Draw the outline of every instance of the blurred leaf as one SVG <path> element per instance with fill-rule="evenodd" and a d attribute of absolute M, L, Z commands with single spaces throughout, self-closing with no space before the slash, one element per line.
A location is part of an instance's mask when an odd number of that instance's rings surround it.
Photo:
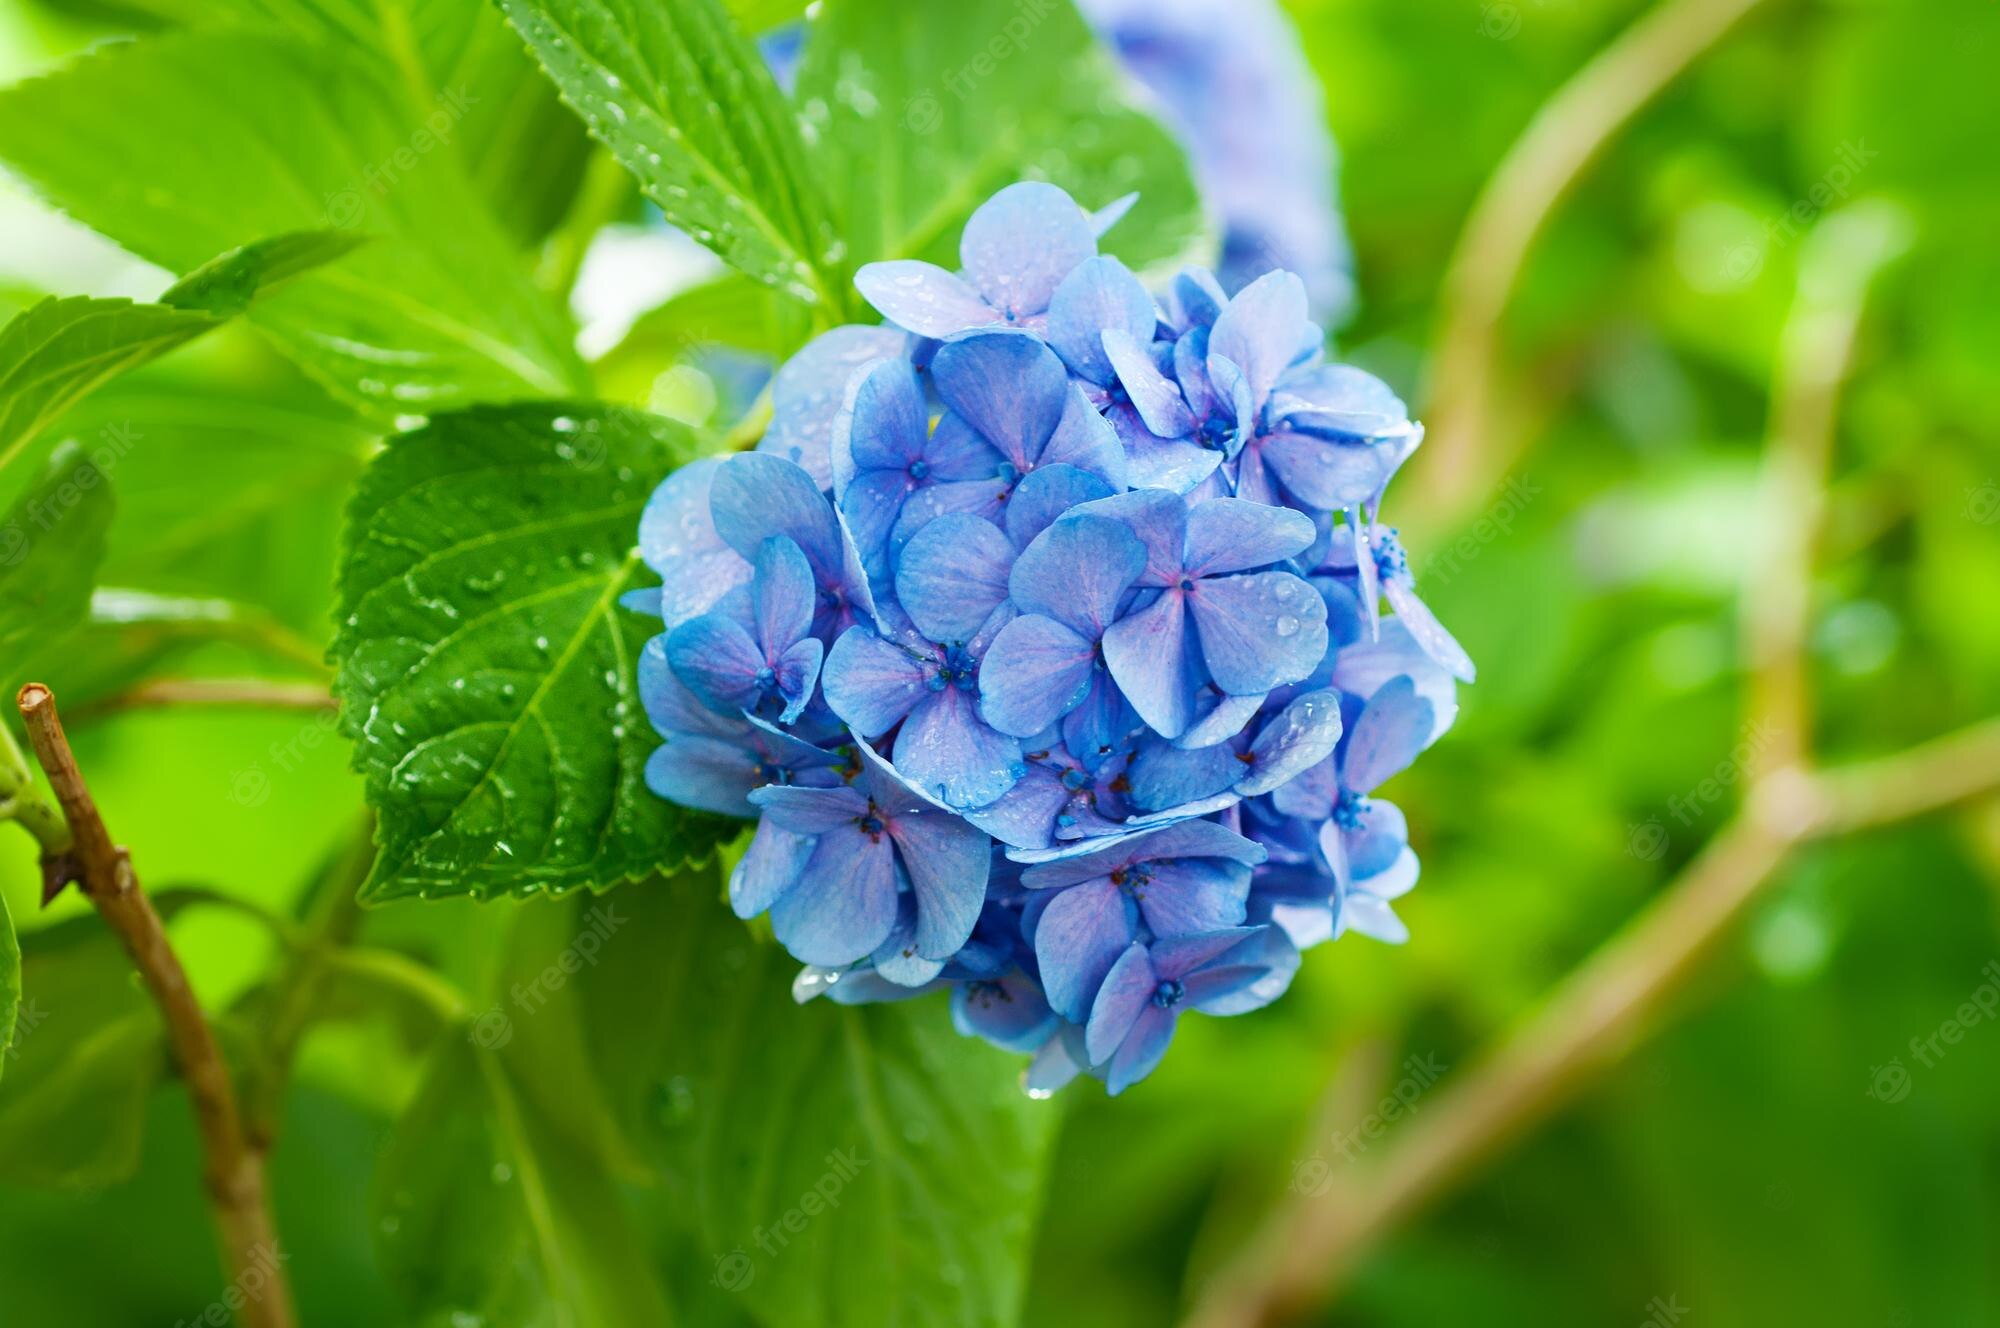
<path fill-rule="evenodd" d="M 955 1032 L 943 999 L 864 1007 L 793 1003 L 788 986 L 797 964 L 775 946 L 758 943 L 719 901 L 715 875 L 699 870 L 679 879 L 633 885 L 603 902 L 619 919 L 582 975 L 591 1051 L 618 1111 L 658 1160 L 677 1210 L 695 1233 L 718 1285 L 743 1297 L 765 1321 L 793 1328 L 885 1322 L 1012 1325 L 1019 1316 L 1031 1233 L 1058 1108 L 1026 1099 L 1018 1086 L 1020 1060 Z"/>
<path fill-rule="evenodd" d="M 109 483 L 92 459 L 75 443 L 65 443 L 52 453 L 41 476 L 17 499 L 0 528 L 0 659 L 17 660 L 28 642 L 60 636 L 85 616 L 104 551 L 106 534 L 115 505 Z"/>
<path fill-rule="evenodd" d="M 618 1194 L 600 1170 L 546 1119 L 522 1088 L 544 1069 L 453 1035 L 438 1049 L 427 1082 L 384 1151 L 377 1176 L 378 1247 L 382 1264 L 416 1322 L 441 1324 L 465 1321 L 511 1325 L 615 1325 L 641 1328 L 668 1323 L 668 1309 Z"/>
<path fill-rule="evenodd" d="M 635 670 L 645 626 L 618 602 L 647 575 L 634 550 L 640 513 L 656 480 L 689 453 L 689 435 L 671 421 L 611 407 L 551 405 L 479 409 L 440 418 L 427 429 L 395 439 L 364 478 L 352 508 L 341 575 L 341 629 L 334 645 L 345 724 L 379 818 L 380 855 L 363 893 L 368 899 L 600 888 L 708 855 L 729 823 L 674 807 L 647 790 L 642 770 L 656 743 L 637 697 Z"/>
<path fill-rule="evenodd" d="M 958 233 L 970 212 L 1000 188 L 1022 178 L 1044 178 L 1068 190 L 1085 209 L 1096 209 L 1136 190 L 1143 202 L 1107 234 L 1104 247 L 1138 268 L 1187 256 L 1204 235 L 1201 208 L 1182 148 L 1159 123 L 1123 102 L 1124 78 L 1068 0 L 1025 6 L 1010 0 L 974 0 L 951 6 L 905 4 L 891 0 L 828 0 L 812 24 L 795 96 L 814 145 L 813 165 L 843 209 L 840 228 L 850 262 L 922 257 L 956 269 Z"/>
<path fill-rule="evenodd" d="M 22 1003 L 0 1095 L 0 1181 L 44 1187 L 96 1187 L 127 1177 L 137 1166 L 149 1095 L 167 1064 L 157 1016 L 116 937 L 93 913 L 35 931 L 27 937 L 20 968 Z M 158 901 L 169 915 L 175 906 L 169 896 Z"/>
<path fill-rule="evenodd" d="M 0 91 L 0 153 L 59 207 L 142 256 L 179 272 L 247 239 L 310 228 L 351 228 L 378 238 L 343 264 L 302 278 L 249 314 L 311 372 L 380 418 L 441 410 L 472 400 L 558 394 L 579 385 L 582 375 L 562 312 L 532 287 L 507 241 L 441 141 L 382 79 L 331 49 L 253 33 L 178 33 L 95 51 L 56 73 Z"/>
<path fill-rule="evenodd" d="M 234 249 L 194 270 L 161 295 L 161 304 L 228 317 L 245 312 L 260 291 L 342 257 L 366 241 L 367 237 L 333 230 L 312 230 L 272 236 Z"/>
<path fill-rule="evenodd" d="M 636 177 L 667 218 L 750 277 L 822 309 L 826 322 L 839 321 L 846 310 L 846 284 L 825 201 L 807 167 L 797 124 L 763 60 L 716 0 L 666 0 L 633 7 L 600 0 L 500 0 L 505 12 L 589 128 Z"/>
<path fill-rule="evenodd" d="M 636 319 L 621 342 L 591 365 L 602 394 L 610 399 L 645 405 L 659 376 L 705 347 L 722 346 L 782 359 L 803 343 L 809 327 L 794 304 L 781 300 L 743 275 L 732 273 L 682 292 Z"/>

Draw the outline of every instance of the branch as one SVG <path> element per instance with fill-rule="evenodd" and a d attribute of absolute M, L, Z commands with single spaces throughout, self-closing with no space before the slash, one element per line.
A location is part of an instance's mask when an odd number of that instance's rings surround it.
<path fill-rule="evenodd" d="M 290 1328 L 295 1322 L 269 1205 L 261 1156 L 248 1148 L 229 1071 L 158 916 L 136 879 L 127 852 L 114 844 L 82 776 L 61 725 L 52 691 L 32 682 L 20 690 L 17 701 L 29 738 L 75 838 L 71 853 L 80 887 L 121 941 L 161 1012 L 174 1058 L 190 1094 L 204 1158 L 204 1179 L 232 1286 L 243 1296 L 242 1321 L 254 1328 Z"/>
<path fill-rule="evenodd" d="M 1610 140 L 1639 111 L 1758 4 L 1760 0 L 1667 0 L 1606 46 L 1548 100 L 1507 153 L 1474 204 L 1451 259 L 1440 300 L 1443 312 L 1427 397 L 1432 417 L 1429 444 L 1419 455 L 1417 510 L 1442 523 L 1482 489 L 1499 463 L 1479 456 L 1492 430 L 1495 347 L 1501 313 L 1524 268 L 1529 251 L 1551 214 Z"/>
<path fill-rule="evenodd" d="M 163 679 L 142 683 L 126 691 L 82 707 L 77 719 L 98 719 L 117 712 L 135 709 L 184 705 L 193 705 L 323 711 L 337 710 L 337 703 L 322 683 L 285 683 L 252 678 L 248 679 Z"/>

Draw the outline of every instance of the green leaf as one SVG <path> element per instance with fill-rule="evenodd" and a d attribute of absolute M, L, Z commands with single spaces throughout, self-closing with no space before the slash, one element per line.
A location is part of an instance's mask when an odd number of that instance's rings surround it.
<path fill-rule="evenodd" d="M 331 226 L 376 238 L 337 266 L 306 274 L 248 314 L 309 371 L 381 420 L 444 410 L 470 401 L 556 395 L 580 388 L 583 378 L 564 313 L 536 289 L 444 140 L 468 108 L 450 100 L 419 115 L 400 91 L 338 47 L 253 32 L 178 33 L 101 49 L 52 74 L 0 92 L 0 154 L 56 205 L 144 258 L 186 273 L 215 253 L 263 236 Z"/>
<path fill-rule="evenodd" d="M 859 1007 L 794 1003 L 789 985 L 799 966 L 775 946 L 759 943 L 720 901 L 715 873 L 697 870 L 676 881 L 635 884 L 606 901 L 622 919 L 580 975 L 590 1052 L 619 1118 L 659 1164 L 672 1207 L 691 1228 L 720 1286 L 741 1296 L 764 1321 L 793 1328 L 884 1323 L 1014 1325 L 1019 1318 L 1033 1228 L 1059 1106 L 1027 1099 L 1018 1086 L 1022 1060 L 956 1034 L 942 999 Z"/>
<path fill-rule="evenodd" d="M 439 418 L 428 429 L 395 439 L 363 479 L 352 505 L 340 578 L 341 626 L 334 645 L 343 718 L 379 819 L 381 854 L 363 892 L 367 899 L 594 889 L 704 856 L 732 830 L 729 822 L 673 807 L 644 787 L 643 764 L 657 744 L 636 693 L 635 668 L 649 622 L 620 607 L 620 595 L 651 580 L 634 552 L 639 515 L 652 488 L 691 449 L 688 432 L 671 421 L 612 407 L 553 404 L 479 409 Z"/>
<path fill-rule="evenodd" d="M 670 1322 L 667 1306 L 616 1186 L 540 1110 L 525 1090 L 539 1070 L 507 1047 L 490 1049 L 453 1035 L 439 1050 L 415 1102 L 400 1122 L 381 1158 L 375 1190 L 381 1264 L 417 1322 L 648 1328 Z"/>
<path fill-rule="evenodd" d="M 20 984 L 23 997 L 0 1091 L 0 1183 L 84 1189 L 110 1184 L 132 1174 L 139 1162 L 148 1099 L 167 1064 L 159 1020 L 115 937 L 93 913 L 29 933 L 21 958 Z M 157 901 L 171 913 L 171 898 Z"/>
<path fill-rule="evenodd" d="M 594 135 L 607 145 L 669 219 L 744 273 L 822 310 L 827 322 L 840 321 L 847 307 L 847 284 L 824 199 L 807 166 L 797 123 L 755 47 L 738 31 L 717 0 L 674 0 L 636 6 L 607 0 L 499 0 L 505 12 Z"/>
<path fill-rule="evenodd" d="M 705 347 L 720 346 L 762 354 L 780 361 L 802 344 L 811 330 L 798 305 L 781 299 L 740 274 L 729 273 L 678 294 L 637 318 L 619 343 L 593 363 L 593 373 L 605 398 L 643 405 L 649 401 L 658 376 Z"/>
<path fill-rule="evenodd" d="M 86 616 L 98 567 L 102 562 L 115 501 L 98 457 L 114 457 L 109 443 L 94 458 L 73 442 L 65 442 L 51 454 L 41 475 L 21 494 L 0 523 L 0 660 L 18 661 L 28 642 L 65 632 Z"/>
<path fill-rule="evenodd" d="M 4 1079 L 7 1060 L 11 1058 L 21 994 L 21 957 L 11 918 L 4 895 L 0 895 L 0 1079 Z M 0 759 L 5 759 L 5 754 L 0 752 Z"/>
<path fill-rule="evenodd" d="M 49 424 L 98 386 L 137 366 L 158 357 L 244 311 L 261 291 L 344 255 L 363 241 L 361 236 L 315 231 L 275 236 L 235 249 L 203 265 L 167 290 L 156 304 L 84 297 L 46 299 L 0 328 L 0 470 Z"/>
<path fill-rule="evenodd" d="M 1136 267 L 1159 265 L 1196 253 L 1205 236 L 1200 203 L 1183 151 L 1161 124 L 1124 103 L 1126 81 L 1068 0 L 972 0 L 950 5 L 914 5 L 892 0 L 826 0 L 810 32 L 795 98 L 814 144 L 813 161 L 841 208 L 840 229 L 851 262 L 920 257 L 956 269 L 958 235 L 971 211 L 1000 188 L 1022 178 L 1049 179 L 1093 210 L 1136 190 L 1140 205 L 1105 235 L 1104 248 Z"/>

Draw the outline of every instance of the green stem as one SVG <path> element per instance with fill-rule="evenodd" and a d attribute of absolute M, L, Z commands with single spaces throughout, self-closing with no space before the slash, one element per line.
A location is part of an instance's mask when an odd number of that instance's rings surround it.
<path fill-rule="evenodd" d="M 572 291 L 591 240 L 606 225 L 616 218 L 629 200 L 634 184 L 631 176 L 609 151 L 601 147 L 593 151 L 571 206 L 555 233 L 548 240 L 537 274 L 538 283 L 553 295 L 566 300 Z"/>
<path fill-rule="evenodd" d="M 73 846 L 73 836 L 63 815 L 41 792 L 9 727 L 0 722 L 0 820 L 15 820 L 39 841 L 43 857 L 53 857 L 67 852 Z"/>

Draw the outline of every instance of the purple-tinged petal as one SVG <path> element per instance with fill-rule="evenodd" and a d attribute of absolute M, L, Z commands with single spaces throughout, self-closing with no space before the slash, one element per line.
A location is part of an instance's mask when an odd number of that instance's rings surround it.
<path fill-rule="evenodd" d="M 978 517 L 992 523 L 1002 523 L 1012 481 L 1008 478 L 995 478 L 934 484 L 919 489 L 909 495 L 891 532 L 888 547 L 888 560 L 893 563 L 916 534 L 937 517 L 956 512 Z"/>
<path fill-rule="evenodd" d="M 1139 908 L 1149 927 L 1157 936 L 1170 937 L 1242 924 L 1251 880 L 1251 868 L 1243 863 L 1213 858 L 1190 858 L 1157 863 L 1150 868 L 1150 880 L 1139 890 Z M 1210 824 L 1205 822 L 1187 822 L 1181 824 Z"/>
<path fill-rule="evenodd" d="M 1260 277 L 1235 295 L 1217 317 L 1209 336 L 1210 375 L 1218 379 L 1217 360 L 1225 360 L 1241 370 L 1254 406 L 1263 404 L 1280 376 L 1293 362 L 1310 327 L 1305 289 L 1298 276 L 1278 270 Z"/>
<path fill-rule="evenodd" d="M 1203 579 L 1188 599 L 1188 608 L 1199 634 L 1201 653 L 1207 671 L 1221 690 L 1238 694 L 1257 693 L 1307 677 L 1325 654 L 1327 638 L 1324 601 L 1301 579 L 1287 572 L 1261 572 Z"/>
<path fill-rule="evenodd" d="M 718 532 L 711 511 L 711 488 L 725 458 L 703 458 L 680 468 L 659 485 L 649 499 L 640 519 L 639 548 L 643 561 L 663 579 L 659 611 L 669 629 L 706 611 L 730 589 L 748 581 L 753 573 L 745 556 L 729 546 Z"/>
<path fill-rule="evenodd" d="M 1150 1006 L 1159 982 L 1146 947 L 1135 941 L 1120 953 L 1105 977 L 1089 1012 L 1086 1031 L 1085 1050 L 1091 1062 L 1096 1065 L 1110 1059 L 1127 1037 L 1145 1009 Z"/>
<path fill-rule="evenodd" d="M 960 261 L 968 279 L 988 303 L 1013 318 L 1043 313 L 1062 278 L 1097 252 L 1091 220 L 1064 190 L 1041 182 L 1022 182 L 1005 187 L 975 210 L 962 230 Z"/>
<path fill-rule="evenodd" d="M 1187 611 L 1186 595 L 1176 588 L 1163 592 L 1153 603 L 1119 620 L 1106 631 L 1101 642 L 1106 665 L 1136 712 L 1154 730 L 1168 739 L 1180 736 L 1195 718 L 1194 697 L 1208 677 Z"/>
<path fill-rule="evenodd" d="M 867 798 L 851 787 L 811 788 L 773 784 L 753 790 L 748 799 L 764 813 L 766 821 L 798 834 L 819 835 L 852 823 L 867 814 Z"/>
<path fill-rule="evenodd" d="M 1003 521 L 1009 538 L 1017 548 L 1025 548 L 1056 520 L 1080 504 L 1111 496 L 1115 492 L 1109 484 L 1097 475 L 1066 464 L 1045 462 L 1020 480 L 1004 505 Z"/>
<path fill-rule="evenodd" d="M 668 638 L 665 655 L 676 676 L 705 706 L 722 713 L 754 708 L 761 695 L 758 675 L 767 665 L 763 654 L 748 631 L 728 615 L 713 611 L 679 625 Z"/>
<path fill-rule="evenodd" d="M 817 841 L 815 836 L 795 833 L 766 820 L 760 823 L 743 857 L 732 872 L 728 884 L 728 894 L 732 909 L 739 918 L 749 919 L 767 911 L 798 878 L 809 860 Z"/>
<path fill-rule="evenodd" d="M 1173 350 L 1173 375 L 1187 402 L 1192 416 L 1198 424 L 1220 413 L 1232 409 L 1218 392 L 1209 377 L 1207 366 L 1208 330 L 1204 327 L 1197 327 L 1177 338 Z"/>
<path fill-rule="evenodd" d="M 893 760 L 896 770 L 913 784 L 954 809 L 985 806 L 1004 794 L 1020 775 L 1020 742 L 995 730 L 979 717 L 974 695 L 960 686 L 952 685 L 926 695 L 909 714 L 896 738 Z"/>
<path fill-rule="evenodd" d="M 1145 348 L 1144 337 L 1150 333 L 1134 334 L 1121 327 L 1108 327 L 1101 333 L 1101 348 L 1105 358 L 1148 430 L 1163 438 L 1180 438 L 1192 432 L 1195 422 L 1178 388 L 1161 371 Z"/>
<path fill-rule="evenodd" d="M 1429 740 L 1433 723 L 1431 702 L 1418 696 L 1410 678 L 1398 678 L 1383 686 L 1370 699 L 1352 728 L 1343 758 L 1342 783 L 1356 793 L 1365 795 L 1414 761 Z"/>
<path fill-rule="evenodd" d="M 771 385 L 772 419 L 756 450 L 792 461 L 803 467 L 823 489 L 832 485 L 834 470 L 830 455 L 832 433 L 848 391 L 850 379 L 869 362 L 899 354 L 906 338 L 893 328 L 852 325 L 834 328 L 810 341 L 777 370 Z"/>
<path fill-rule="evenodd" d="M 1083 700 L 1095 663 L 1095 645 L 1061 622 L 1036 614 L 1013 619 L 995 638 L 981 663 L 979 676 L 980 712 L 989 724 L 1002 733 L 1022 738 L 1034 737 Z"/>
<path fill-rule="evenodd" d="M 1151 947 L 1150 957 L 1154 969 L 1161 979 L 1184 979 L 1194 971 L 1231 951 L 1259 930 L 1252 927 L 1232 927 L 1218 930 L 1159 940 Z"/>
<path fill-rule="evenodd" d="M 1090 1015 L 1091 1004 L 1107 974 L 1136 935 L 1137 909 L 1118 887 L 1105 879 L 1065 889 L 1046 906 L 1036 926 L 1034 940 L 1038 968 L 1051 1006 L 1066 1018 L 1082 1024 Z"/>
<path fill-rule="evenodd" d="M 1441 667 L 1461 681 L 1469 683 L 1476 679 L 1476 667 L 1462 647 L 1416 594 L 1413 587 L 1398 575 L 1384 580 L 1384 592 L 1397 617 L 1424 652 Z"/>
<path fill-rule="evenodd" d="M 751 597 L 757 642 L 768 659 L 810 632 L 817 601 L 812 571 L 798 545 L 785 536 L 771 536 L 758 547 L 755 560 L 756 574 L 751 586 Z"/>
<path fill-rule="evenodd" d="M 1228 297 L 1213 274 L 1205 268 L 1188 268 L 1177 274 L 1172 285 L 1173 296 L 1182 320 L 1191 327 L 1211 327 L 1228 302 Z"/>
<path fill-rule="evenodd" d="M 946 412 L 941 417 L 924 451 L 928 472 L 926 478 L 933 482 L 992 479 L 1006 459 L 968 423 L 956 414 Z"/>
<path fill-rule="evenodd" d="M 787 536 L 797 544 L 820 579 L 830 584 L 839 580 L 843 567 L 842 537 L 833 510 L 810 475 L 796 463 L 758 452 L 727 457 L 715 471 L 710 497 L 714 527 L 721 539 L 746 559 L 754 559 L 763 541 L 774 535 Z"/>
<path fill-rule="evenodd" d="M 1216 473 L 1223 460 L 1222 452 L 1188 440 L 1171 440 L 1154 437 L 1148 432 L 1142 437 L 1124 436 L 1128 456 L 1127 483 L 1135 490 L 1162 490 L 1186 496 Z"/>
<path fill-rule="evenodd" d="M 839 499 L 841 513 L 853 535 L 865 568 L 876 577 L 885 574 L 889 538 L 903 512 L 906 500 L 917 485 L 905 471 L 877 469 L 860 472 L 846 486 Z"/>
<path fill-rule="evenodd" d="M 1018 331 L 974 332 L 946 343 L 931 361 L 932 378 L 942 402 L 1002 453 L 1019 472 L 1032 468 L 1061 418 L 1069 385 L 1062 363 L 1040 339 Z"/>
<path fill-rule="evenodd" d="M 872 306 L 897 325 L 922 336 L 940 338 L 969 329 L 1002 322 L 1001 314 L 959 277 L 932 264 L 914 260 L 893 260 L 863 264 L 854 277 L 855 286 Z"/>
<path fill-rule="evenodd" d="M 928 523 L 911 538 L 898 557 L 895 583 L 898 600 L 917 628 L 929 639 L 941 642 L 970 641 L 1008 594 L 1009 577 L 1016 551 L 1004 533 L 990 522 L 967 514 L 946 514 Z"/>
<path fill-rule="evenodd" d="M 866 626 L 849 629 L 836 641 L 825 662 L 821 682 L 823 692 L 834 713 L 864 736 L 880 735 L 904 718 L 916 704 L 929 696 L 928 681 L 930 674 L 923 661 L 906 649 L 881 637 Z"/>
<path fill-rule="evenodd" d="M 649 719 L 657 732 L 666 735 L 681 733 L 699 733 L 738 742 L 748 726 L 740 714 L 718 712 L 703 704 L 674 674 L 667 660 L 666 649 L 668 634 L 663 633 L 649 639 L 640 654 L 636 678 L 639 691 Z"/>
<path fill-rule="evenodd" d="M 1116 258 L 1101 255 L 1087 260 L 1075 267 L 1055 289 L 1048 307 L 1047 340 L 1073 372 L 1093 383 L 1106 386 L 1116 377 L 1114 368 L 1099 337 L 1113 330 L 1132 340 L 1150 340 L 1159 316 L 1151 296 L 1126 266 Z"/>
<path fill-rule="evenodd" d="M 1177 1023 L 1177 1010 L 1150 1003 L 1144 1007 L 1106 1068 L 1106 1091 L 1114 1097 L 1151 1074 L 1163 1059 L 1172 1039 Z"/>
<path fill-rule="evenodd" d="M 1377 641 L 1362 641 L 1339 648 L 1328 676 L 1333 685 L 1354 696 L 1366 698 L 1397 677 L 1406 676 L 1413 681 L 1418 695 L 1429 701 L 1434 709 L 1433 729 L 1429 739 L 1432 743 L 1450 727 L 1457 715 L 1456 687 L 1451 677 L 1424 652 L 1403 623 L 1393 618 L 1383 621 Z"/>
<path fill-rule="evenodd" d="M 1334 509 L 1368 501 L 1381 492 L 1390 475 L 1394 454 L 1372 446 L 1333 442 L 1282 429 L 1263 438 L 1262 458 L 1290 493 L 1315 508 Z"/>
<path fill-rule="evenodd" d="M 809 636 L 796 641 L 777 660 L 774 667 L 774 680 L 778 694 L 785 702 L 780 718 L 780 723 L 794 724 L 811 699 L 822 666 L 824 647 L 818 639 Z"/>
<path fill-rule="evenodd" d="M 652 792 L 677 804 L 736 817 L 755 816 L 755 809 L 748 801 L 748 793 L 762 782 L 757 773 L 755 757 L 736 742 L 699 733 L 673 733 L 649 756 L 645 769 L 646 784 Z"/>
<path fill-rule="evenodd" d="M 933 811 L 927 813 L 898 815 L 888 821 L 888 833 L 894 841 L 918 905 L 914 944 L 917 954 L 928 959 L 947 960 L 964 945 L 977 922 L 986 893 L 992 855 L 986 834 L 954 816 Z"/>
<path fill-rule="evenodd" d="M 1056 819 L 1072 796 L 1055 771 L 1031 763 L 1026 772 L 1008 792 L 992 803 L 964 814 L 967 820 L 1003 844 L 1016 848 L 1044 848 L 1050 844 Z"/>
<path fill-rule="evenodd" d="M 1225 743 L 1184 750 L 1162 740 L 1143 742 L 1127 772 L 1134 804 L 1148 811 L 1162 811 L 1218 795 L 1233 788 L 1246 770 L 1233 749 Z"/>
<path fill-rule="evenodd" d="M 1276 716 L 1266 722 L 1249 748 L 1249 772 L 1236 786 L 1246 797 L 1271 792 L 1324 761 L 1334 750 L 1343 731 L 1339 694 L 1331 691 L 1313 691 L 1297 697 Z"/>
<path fill-rule="evenodd" d="M 1128 526 L 1146 548 L 1147 563 L 1135 583 L 1141 586 L 1171 586 L 1182 578 L 1188 520 L 1188 504 L 1178 495 L 1158 490 L 1137 490 L 1083 505 L 1076 510 L 1078 515 L 1095 515 L 1119 521 Z"/>
<path fill-rule="evenodd" d="M 888 938 L 897 916 L 897 895 L 893 848 L 886 836 L 866 834 L 854 826 L 847 826 L 822 834 L 795 884 L 778 898 L 769 910 L 775 936 L 794 957 L 805 963 L 833 965 L 853 963 L 874 953 Z"/>
<path fill-rule="evenodd" d="M 1060 464 L 1070 465 L 1104 479 L 1115 491 L 1125 487 L 1128 467 L 1125 451 L 1116 432 L 1091 403 L 1078 385 L 1069 384 L 1058 423 L 1034 464 L 1042 466 Z"/>
<path fill-rule="evenodd" d="M 1301 964 L 1298 947 L 1283 927 L 1268 926 L 1242 941 L 1211 963 L 1188 974 L 1184 981 L 1186 1003 L 1212 1016 L 1231 1016 L 1263 1008 L 1285 993 Z"/>
<path fill-rule="evenodd" d="M 1273 805 L 1281 814 L 1306 822 L 1321 822 L 1331 816 L 1339 793 L 1336 764 L 1331 758 L 1313 764 L 1288 782 L 1280 785 L 1271 792 Z"/>
<path fill-rule="evenodd" d="M 1174 747 L 1189 750 L 1211 747 L 1225 742 L 1241 733 L 1244 727 L 1262 708 L 1269 693 L 1253 693 L 1239 696 L 1216 691 L 1211 687 L 1198 692 L 1195 710 L 1197 717 L 1187 730 L 1173 740 Z"/>
<path fill-rule="evenodd" d="M 1222 498 L 1192 506 L 1188 512 L 1186 532 L 1186 569 L 1190 575 L 1210 576 L 1268 566 L 1298 555 L 1313 543 L 1315 532 L 1310 519 L 1300 512 L 1235 498 Z"/>
<path fill-rule="evenodd" d="M 1146 566 L 1146 548 L 1127 525 L 1100 515 L 1079 514 L 1059 520 L 1033 540 L 1014 564 L 1009 580 L 1009 594 L 1021 610 L 1055 619 L 1092 643 L 1115 618 L 1120 601 Z"/>

